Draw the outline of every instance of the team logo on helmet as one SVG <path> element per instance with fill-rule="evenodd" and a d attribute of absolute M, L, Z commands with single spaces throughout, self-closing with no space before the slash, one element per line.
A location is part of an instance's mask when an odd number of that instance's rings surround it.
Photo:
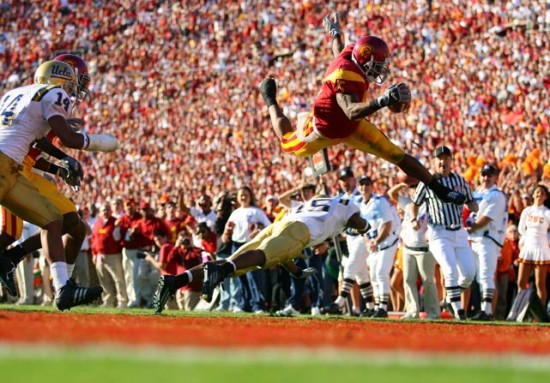
<path fill-rule="evenodd" d="M 64 79 L 69 80 L 73 79 L 74 74 L 73 73 L 70 69 L 70 68 L 65 65 L 57 65 L 53 64 L 51 70 L 51 77 L 61 78 Z"/>
<path fill-rule="evenodd" d="M 368 59 L 371 57 L 372 53 L 372 47 L 369 45 L 364 45 L 359 48 L 358 53 L 361 58 Z"/>

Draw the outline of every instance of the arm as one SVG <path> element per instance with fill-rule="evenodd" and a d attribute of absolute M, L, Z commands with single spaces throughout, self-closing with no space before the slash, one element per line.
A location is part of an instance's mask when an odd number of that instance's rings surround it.
<path fill-rule="evenodd" d="M 301 190 L 302 186 L 303 185 L 300 185 L 296 187 L 291 189 L 284 192 L 278 196 L 279 202 L 282 205 L 288 209 L 292 208 L 292 200 L 290 197 Z"/>
<path fill-rule="evenodd" d="M 392 225 L 392 221 L 388 221 L 383 223 L 379 231 L 377 236 L 371 240 L 367 241 L 367 245 L 368 249 L 372 252 L 374 252 L 378 251 L 378 248 L 381 242 L 385 240 L 387 238 L 391 231 Z M 365 236 L 365 240 L 367 239 Z"/>
<path fill-rule="evenodd" d="M 401 191 L 408 187 L 409 186 L 405 183 L 403 182 L 395 185 L 387 191 L 388 196 L 389 196 L 392 201 L 397 203 L 400 195 Z"/>
<path fill-rule="evenodd" d="M 420 227 L 418 220 L 419 206 L 413 203 L 410 204 L 411 222 L 411 227 L 414 229 L 412 230 L 418 231 Z"/>
<path fill-rule="evenodd" d="M 326 32 L 330 34 L 332 38 L 331 45 L 331 49 L 334 57 L 338 56 L 343 49 L 344 48 L 344 44 L 341 38 L 341 30 L 339 22 L 339 14 L 335 13 L 334 17 L 331 21 L 330 15 L 325 16 L 323 19 L 323 25 Z"/>
<path fill-rule="evenodd" d="M 68 155 L 51 143 L 52 142 L 45 137 L 43 137 L 35 142 L 34 146 L 51 156 L 57 159 L 61 160 L 68 156 Z"/>
<path fill-rule="evenodd" d="M 475 212 L 477 212 L 479 209 L 479 205 L 473 199 L 468 202 L 467 203 L 466 205 L 470 211 Z"/>
<path fill-rule="evenodd" d="M 366 220 L 360 216 L 359 212 L 357 212 L 350 217 L 346 224 L 346 226 L 350 228 L 355 229 L 360 233 L 364 233 L 369 230 L 370 226 Z"/>
<path fill-rule="evenodd" d="M 92 151 L 112 152 L 118 148 L 118 142 L 116 138 L 109 134 L 87 134 L 75 133 L 62 115 L 54 115 L 47 120 L 53 132 L 61 141 L 67 147 L 81 150 Z"/>

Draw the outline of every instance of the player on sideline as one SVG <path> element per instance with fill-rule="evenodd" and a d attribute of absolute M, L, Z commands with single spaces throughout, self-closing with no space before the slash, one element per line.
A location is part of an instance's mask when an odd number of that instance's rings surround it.
<path fill-rule="evenodd" d="M 324 29 L 332 36 L 332 51 L 335 57 L 325 73 L 321 90 L 316 98 L 311 112 L 304 122 L 298 121 L 297 131 L 293 130 L 290 120 L 284 115 L 276 99 L 277 88 L 274 78 L 266 78 L 260 83 L 259 88 L 268 108 L 272 125 L 281 143 L 282 151 L 301 157 L 309 156 L 327 147 L 342 143 L 384 159 L 396 165 L 409 175 L 423 182 L 443 201 L 461 205 L 465 202 L 466 196 L 443 185 L 416 159 L 391 142 L 381 131 L 365 118 L 387 106 L 393 111 L 400 112 L 407 108 L 411 99 L 411 91 L 405 83 L 393 84 L 388 87 L 381 96 L 369 102 L 364 102 L 370 83 L 383 84 L 389 74 L 389 61 L 390 51 L 385 41 L 375 36 L 366 36 L 359 39 L 355 44 L 344 47 L 341 37 L 338 14 L 332 19 L 327 15 L 323 20 Z"/>
<path fill-rule="evenodd" d="M 61 311 L 95 300 L 102 294 L 102 287 L 82 288 L 69 279 L 62 243 L 62 217 L 60 212 L 46 197 L 42 196 L 29 180 L 19 172 L 24 158 L 33 142 L 45 136 L 52 130 L 66 147 L 94 151 L 98 150 L 107 151 L 115 150 L 118 146 L 117 139 L 110 135 L 74 133 L 66 121 L 71 113 L 77 90 L 77 81 L 73 69 L 65 63 L 57 61 L 48 61 L 39 66 L 34 76 L 35 84 L 14 89 L 6 93 L 0 100 L 0 184 L 0 203 L 25 221 L 35 224 L 41 228 L 41 238 L 46 256 L 48 258 L 56 292 L 55 304 Z M 5 262 L 6 257 L 0 257 Z"/>
<path fill-rule="evenodd" d="M 204 280 L 202 295 L 206 301 L 210 301 L 214 290 L 226 277 L 242 275 L 250 271 L 260 269 L 268 269 L 278 264 L 283 265 L 295 278 L 305 278 L 317 271 L 313 268 L 300 269 L 291 261 L 300 255 L 305 248 L 316 246 L 327 239 L 340 233 L 347 227 L 354 229 L 362 233 L 366 232 L 369 228 L 367 221 L 360 217 L 359 208 L 348 200 L 340 197 L 331 198 L 317 197 L 299 205 L 288 212 L 283 219 L 269 225 L 253 239 L 240 248 L 226 260 L 204 263 L 176 276 L 161 276 L 153 301 L 156 314 L 161 313 L 169 297 L 174 295 L 177 290 L 193 281 Z"/>

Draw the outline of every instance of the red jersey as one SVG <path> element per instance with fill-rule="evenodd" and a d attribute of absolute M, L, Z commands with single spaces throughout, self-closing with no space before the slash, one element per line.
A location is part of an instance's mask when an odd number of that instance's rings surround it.
<path fill-rule="evenodd" d="M 154 245 L 154 234 L 156 231 L 160 231 L 168 235 L 170 231 L 164 220 L 160 218 L 154 216 L 149 218 L 144 217 L 134 223 L 132 227 L 137 228 L 137 231 L 130 237 L 133 242 L 133 244 L 139 248 L 150 246 Z"/>
<path fill-rule="evenodd" d="M 131 249 L 137 249 L 141 246 L 135 243 L 137 242 L 131 238 L 127 234 L 129 229 L 134 226 L 136 222 L 142 218 L 142 214 L 135 212 L 130 215 L 126 215 L 126 214 L 119 218 L 119 224 L 121 228 L 121 232 L 122 244 L 124 248 Z"/>
<path fill-rule="evenodd" d="M 361 101 L 366 101 L 366 92 L 370 86 L 363 73 L 355 63 L 351 60 L 351 56 L 354 46 L 350 45 L 345 48 L 332 62 L 329 66 L 324 76 L 321 90 L 316 99 L 313 106 L 315 119 L 315 126 L 318 132 L 325 137 L 335 139 L 348 137 L 357 127 L 361 121 L 349 120 L 338 104 L 336 98 L 336 93 L 351 94 L 357 94 Z"/>
<path fill-rule="evenodd" d="M 165 264 L 166 264 L 166 270 L 160 272 L 163 275 L 177 275 L 178 273 L 179 267 L 178 267 L 181 262 L 180 258 L 175 255 L 173 251 L 175 247 L 175 245 L 169 242 L 164 244 L 160 249 L 159 254 L 159 262 Z"/>
<path fill-rule="evenodd" d="M 180 246 L 176 247 L 172 250 L 173 258 L 177 259 L 179 264 L 178 271 L 178 275 L 202 263 L 202 250 L 198 248 L 194 247 L 188 248 Z M 182 288 L 182 290 L 200 292 L 202 289 L 202 281 L 195 280 L 190 283 Z"/>
<path fill-rule="evenodd" d="M 114 239 L 115 222 L 117 220 L 113 217 L 111 217 L 106 221 L 102 218 L 98 218 L 92 227 L 91 244 L 93 254 L 102 254 L 106 255 L 111 254 L 118 254 L 122 252 L 121 242 Z"/>

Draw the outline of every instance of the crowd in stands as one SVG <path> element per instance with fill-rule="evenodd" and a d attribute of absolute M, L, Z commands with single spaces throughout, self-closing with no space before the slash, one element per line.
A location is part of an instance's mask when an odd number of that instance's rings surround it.
<path fill-rule="evenodd" d="M 308 110 L 331 58 L 330 39 L 322 29 L 321 20 L 328 12 L 339 12 L 345 42 L 351 43 L 364 34 L 376 34 L 388 42 L 392 51 L 390 82 L 406 81 L 413 93 L 413 102 L 408 112 L 396 115 L 385 109 L 371 118 L 389 138 L 426 164 L 434 148 L 443 143 L 454 150 L 454 168 L 474 185 L 484 163 L 494 164 L 501 170 L 499 185 L 509 196 L 511 213 L 517 218 L 525 205 L 523 197 L 538 183 L 550 184 L 550 96 L 549 26 L 545 2 L 497 1 L 373 1 L 329 2 L 317 0 L 227 1 L 96 0 L 0 1 L 0 93 L 31 81 L 36 66 L 62 52 L 75 52 L 87 60 L 92 76 L 91 97 L 82 102 L 75 114 L 85 119 L 83 130 L 116 134 L 122 147 L 112 154 L 72 153 L 84 165 L 85 177 L 79 192 L 66 191 L 83 210 L 119 199 L 148 203 L 157 210 L 182 195 L 185 206 L 192 208 L 204 194 L 214 198 L 226 191 L 233 192 L 248 184 L 259 202 L 278 195 L 300 183 L 315 183 L 308 161 L 282 154 L 256 85 L 267 75 L 278 79 L 280 102 L 289 118 Z M 383 194 L 400 180 L 396 167 L 375 157 L 339 146 L 328 150 L 333 167 L 352 166 L 357 175 L 367 174 L 376 179 L 376 192 Z M 338 177 L 334 171 L 322 178 L 332 195 L 338 192 Z M 372 87 L 373 98 L 385 89 Z"/>

